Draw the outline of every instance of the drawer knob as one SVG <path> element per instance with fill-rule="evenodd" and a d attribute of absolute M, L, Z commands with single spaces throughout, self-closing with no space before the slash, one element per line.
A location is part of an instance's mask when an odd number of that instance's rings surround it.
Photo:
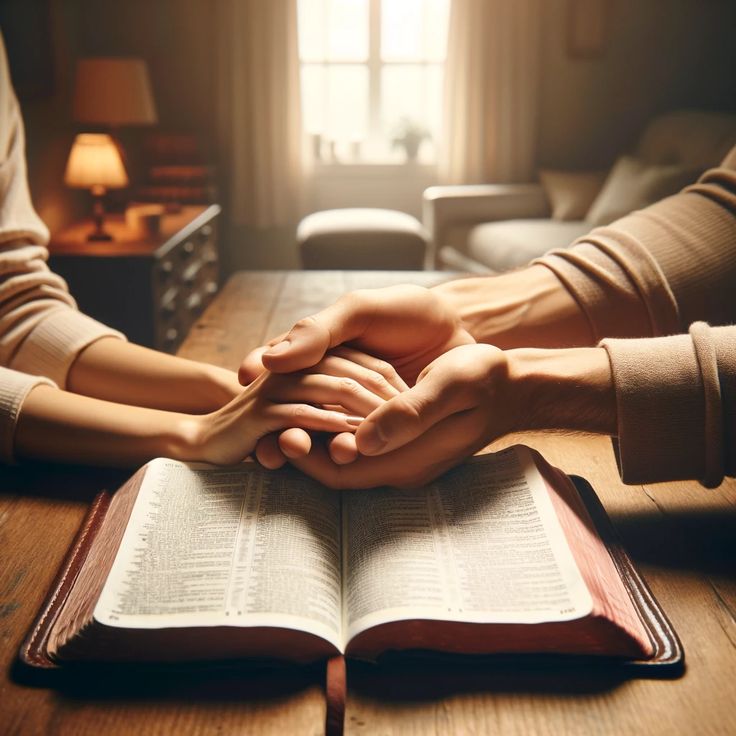
<path fill-rule="evenodd" d="M 195 247 L 193 242 L 189 241 L 185 241 L 182 246 L 182 253 L 185 257 L 191 255 L 194 251 Z"/>
<path fill-rule="evenodd" d="M 194 312 L 198 312 L 203 307 L 201 295 L 197 293 L 193 293 L 187 300 L 187 306 L 190 311 Z"/>

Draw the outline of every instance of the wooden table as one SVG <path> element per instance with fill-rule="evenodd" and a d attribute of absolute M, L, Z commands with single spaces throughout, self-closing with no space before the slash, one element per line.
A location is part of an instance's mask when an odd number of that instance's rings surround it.
<path fill-rule="evenodd" d="M 735 734 L 736 728 L 736 481 L 729 480 L 716 490 L 705 490 L 693 482 L 627 487 L 619 482 L 609 441 L 605 438 L 524 434 L 523 441 L 541 450 L 552 463 L 588 478 L 598 492 L 628 548 L 680 634 L 686 652 L 687 670 L 680 679 L 631 679 L 613 671 L 470 668 L 442 673 L 425 667 L 420 675 L 411 666 L 389 669 L 350 664 L 346 730 L 348 734 L 617 734 Z M 125 473 L 75 468 L 32 467 L 0 470 L 0 631 L 3 676 L 0 682 L 0 734 L 198 734 L 319 734 L 325 722 L 321 667 L 282 674 L 238 673 L 196 680 L 157 677 L 71 682 L 54 689 L 28 685 L 11 667 L 19 646 L 93 494 L 101 487 L 114 487 Z M 345 290 L 411 281 L 429 286 L 441 277 L 431 273 L 275 272 L 236 274 L 193 329 L 179 354 L 235 368 L 247 350 L 335 299 Z"/>

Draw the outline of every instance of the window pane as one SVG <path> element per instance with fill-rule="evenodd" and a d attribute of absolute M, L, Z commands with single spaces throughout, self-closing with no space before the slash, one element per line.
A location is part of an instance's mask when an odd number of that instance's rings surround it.
<path fill-rule="evenodd" d="M 349 65 L 328 65 L 304 64 L 302 68 L 302 85 L 303 125 L 306 132 L 311 134 L 320 133 L 326 141 L 335 141 L 341 144 L 346 144 L 351 141 L 364 139 L 367 134 L 368 110 L 368 71 L 366 67 Z"/>
<path fill-rule="evenodd" d="M 368 56 L 368 0 L 298 0 L 298 23 L 300 58 L 305 61 L 365 61 Z"/>
<path fill-rule="evenodd" d="M 443 61 L 446 54 L 447 28 L 450 0 L 382 0 L 381 11 L 381 56 L 384 61 Z"/>
<path fill-rule="evenodd" d="M 442 87 L 442 72 L 438 65 L 410 65 L 393 64 L 384 66 L 382 77 L 382 121 L 389 131 L 403 119 L 408 118 L 428 128 L 435 133 L 439 132 L 439 124 Z"/>
<path fill-rule="evenodd" d="M 383 66 L 382 75 L 382 88 L 381 99 L 382 125 L 385 137 L 391 141 L 400 135 L 405 125 L 415 125 L 427 133 L 422 149 L 424 159 L 432 158 L 435 145 L 439 137 L 441 121 L 442 69 L 440 65 L 427 65 L 391 64 Z"/>

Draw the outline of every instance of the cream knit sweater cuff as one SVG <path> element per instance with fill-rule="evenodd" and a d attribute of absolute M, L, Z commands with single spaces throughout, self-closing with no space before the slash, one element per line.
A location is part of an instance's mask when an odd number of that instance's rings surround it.
<path fill-rule="evenodd" d="M 44 385 L 57 386 L 54 382 L 44 377 L 32 376 L 5 368 L 0 367 L 0 462 L 9 463 L 13 461 L 14 437 L 17 420 L 21 407 L 26 397 L 31 390 L 38 385 Z"/>

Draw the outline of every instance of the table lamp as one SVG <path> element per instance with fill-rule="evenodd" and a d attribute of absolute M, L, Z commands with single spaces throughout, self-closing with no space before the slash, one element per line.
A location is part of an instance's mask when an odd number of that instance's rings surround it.
<path fill-rule="evenodd" d="M 128 185 L 128 177 L 119 151 L 111 136 L 104 134 L 86 134 L 77 135 L 73 144 L 66 167 L 64 181 L 70 187 L 90 189 L 94 199 L 93 216 L 95 228 L 87 239 L 94 241 L 110 241 L 113 237 L 103 228 L 104 216 L 103 197 L 107 190 L 113 188 L 122 188 Z"/>
<path fill-rule="evenodd" d="M 134 179 L 136 167 L 129 165 L 117 131 L 122 127 L 149 125 L 157 123 L 157 116 L 146 62 L 142 59 L 125 57 L 119 58 L 101 58 L 85 58 L 77 60 L 73 104 L 73 118 L 78 122 L 100 128 L 113 135 L 118 159 L 122 158 L 123 173 L 132 171 Z M 97 196 L 95 200 L 95 219 L 102 208 L 101 197 Z M 90 238 L 96 240 L 103 239 L 101 225 Z M 107 188 L 126 184 L 107 184 Z M 71 186 L 86 186 L 84 183 Z"/>
<path fill-rule="evenodd" d="M 84 58 L 77 61 L 73 106 L 73 117 L 77 122 L 104 125 L 113 128 L 122 126 L 155 124 L 157 120 L 156 110 L 145 60 L 134 58 Z"/>

